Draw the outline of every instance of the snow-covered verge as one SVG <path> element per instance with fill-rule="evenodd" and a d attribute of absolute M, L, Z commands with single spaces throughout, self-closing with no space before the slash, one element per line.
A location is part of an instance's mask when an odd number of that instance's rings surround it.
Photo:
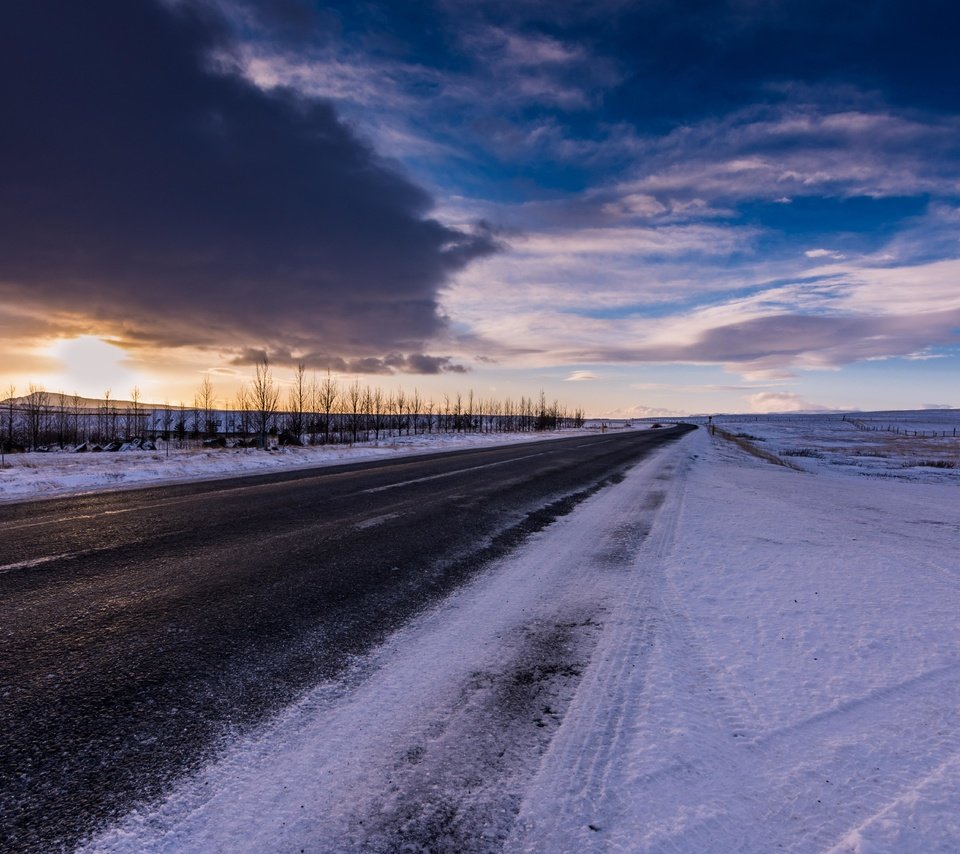
<path fill-rule="evenodd" d="M 284 447 L 266 451 L 249 448 L 179 449 L 162 447 L 158 450 L 91 453 L 49 452 L 6 455 L 4 468 L 0 472 L 0 501 L 18 501 L 109 489 L 172 483 L 333 465 L 399 456 L 582 435 L 597 435 L 598 427 L 539 433 L 438 433 L 386 438 L 378 442 L 304 447 Z M 650 426 L 643 424 L 631 429 L 644 429 Z"/>
<path fill-rule="evenodd" d="M 698 456 L 681 489 L 671 491 L 658 523 L 633 565 L 631 581 L 521 810 L 510 848 L 527 851 L 629 850 L 634 851 L 960 851 L 960 559 L 960 506 L 956 486 L 801 473 L 766 463 L 701 430 L 685 445 Z"/>
<path fill-rule="evenodd" d="M 593 496 L 428 615 L 402 630 L 358 668 L 347 683 L 318 687 L 268 727 L 225 749 L 220 759 L 176 788 L 163 803 L 141 809 L 88 845 L 88 851 L 353 851 L 429 850 L 559 852 L 602 851 L 960 851 L 960 562 L 960 505 L 955 484 L 843 476 L 843 467 L 824 467 L 814 474 L 772 465 L 701 429 L 630 472 L 624 481 Z"/>

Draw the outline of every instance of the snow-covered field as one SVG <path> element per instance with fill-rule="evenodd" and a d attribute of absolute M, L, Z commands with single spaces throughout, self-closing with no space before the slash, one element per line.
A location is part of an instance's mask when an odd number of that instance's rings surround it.
<path fill-rule="evenodd" d="M 865 476 L 929 482 L 955 482 L 960 474 L 960 410 L 926 410 L 920 411 L 861 413 L 846 415 L 791 415 L 724 417 L 718 420 L 717 426 L 756 444 L 760 449 L 779 456 L 795 467 L 827 474 L 830 470 Z"/>
<path fill-rule="evenodd" d="M 810 472 L 773 465 L 702 429 L 637 467 L 620 483 L 593 496 L 433 611 L 397 633 L 340 685 L 319 686 L 263 730 L 225 747 L 221 759 L 182 783 L 163 803 L 141 809 L 88 845 L 90 851 L 507 850 L 537 852 L 624 851 L 846 851 L 919 852 L 960 850 L 960 520 L 960 469 L 909 468 L 891 477 L 862 477 L 862 467 L 797 456 Z M 749 423 L 749 432 L 782 450 L 800 436 L 788 420 Z M 839 456 L 832 419 L 805 423 L 802 442 Z M 873 441 L 871 432 L 852 429 L 845 456 L 856 462 L 857 441 Z"/>
<path fill-rule="evenodd" d="M 0 472 L 0 501 L 18 501 L 109 489 L 124 488 L 334 465 L 398 456 L 583 435 L 596 435 L 598 428 L 585 427 L 544 433 L 437 433 L 385 438 L 377 442 L 306 447 L 283 447 L 266 451 L 250 448 L 177 449 L 172 442 L 169 449 L 161 443 L 159 450 L 90 453 L 50 452 L 6 455 L 4 468 Z M 650 425 L 637 425 L 636 429 L 644 429 Z"/>

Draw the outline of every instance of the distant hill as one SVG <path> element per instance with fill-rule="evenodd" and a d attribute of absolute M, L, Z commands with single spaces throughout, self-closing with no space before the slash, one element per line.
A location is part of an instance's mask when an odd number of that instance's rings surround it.
<path fill-rule="evenodd" d="M 13 397 L 0 400 L 0 408 L 8 406 L 12 403 L 17 408 L 24 408 L 35 402 L 34 398 L 46 393 L 46 407 L 56 407 L 60 405 L 61 392 L 51 392 L 47 391 Z M 86 410 L 96 410 L 103 406 L 106 401 L 102 398 L 91 398 L 69 394 L 63 394 L 64 405 L 71 407 L 78 406 Z M 177 410 L 179 406 L 151 403 L 141 401 L 137 404 L 141 409 L 154 410 Z M 109 402 L 112 407 L 119 409 L 133 408 L 134 403 L 129 400 L 110 398 Z"/>

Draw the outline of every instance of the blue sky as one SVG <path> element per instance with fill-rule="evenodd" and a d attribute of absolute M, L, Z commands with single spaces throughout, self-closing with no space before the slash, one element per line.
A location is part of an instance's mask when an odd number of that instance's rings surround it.
<path fill-rule="evenodd" d="M 5 87 L 34 85 L 59 114 L 56 140 L 25 99 L 23 139 L 0 150 L 0 163 L 19 175 L 10 194 L 35 217 L 33 228 L 13 227 L 0 264 L 11 378 L 31 369 L 55 385 L 58 368 L 51 342 L 74 336 L 100 336 L 121 349 L 126 367 L 153 394 L 176 395 L 211 371 L 227 393 L 261 351 L 269 353 L 279 372 L 296 362 L 432 392 L 469 387 L 494 396 L 545 391 L 597 414 L 960 406 L 960 57 L 955 42 L 960 13 L 948 2 L 615 2 L 329 3 L 219 1 L 207 3 L 165 2 L 134 15 L 117 2 L 99 18 L 56 2 L 44 16 L 25 11 Z M 49 85 L 50 66 L 67 66 L 77 81 L 69 102 Z M 74 188 L 79 199 L 73 219 L 45 200 Z M 82 48 L 58 46 L 51 28 L 66 25 Z M 126 77 L 129 91 L 114 95 L 95 82 Z M 59 231 L 69 237 L 53 246 L 35 237 Z M 175 294 L 172 307 L 144 295 Z M 110 140 L 128 154 L 118 162 Z"/>

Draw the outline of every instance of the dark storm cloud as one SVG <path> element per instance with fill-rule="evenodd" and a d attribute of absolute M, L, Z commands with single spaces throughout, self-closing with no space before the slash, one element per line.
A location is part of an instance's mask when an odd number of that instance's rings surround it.
<path fill-rule="evenodd" d="M 265 359 L 274 365 L 292 367 L 301 364 L 315 370 L 328 370 L 341 373 L 390 375 L 396 373 L 431 375 L 443 373 L 465 373 L 469 370 L 464 366 L 453 362 L 450 357 L 413 353 L 406 354 L 392 353 L 382 357 L 364 357 L 349 359 L 327 353 L 314 353 L 296 354 L 280 349 L 268 350 L 247 347 L 243 349 L 233 357 L 230 363 L 237 366 L 255 365 Z"/>
<path fill-rule="evenodd" d="M 465 234 L 429 218 L 431 198 L 343 125 L 331 105 L 282 90 L 265 93 L 236 76 L 217 69 L 216 58 L 230 53 L 232 33 L 211 6 L 109 0 L 87 3 L 63 1 L 10 4 L 0 30 L 0 72 L 4 129 L 0 137 L 0 291 L 10 302 L 92 315 L 108 330 L 137 342 L 241 347 L 247 344 L 296 352 L 322 349 L 344 358 L 383 358 L 384 352 L 420 353 L 424 341 L 443 329 L 436 293 L 454 271 L 496 248 L 488 229 Z M 301 3 L 270 3 L 271 20 L 294 27 L 309 19 Z"/>

